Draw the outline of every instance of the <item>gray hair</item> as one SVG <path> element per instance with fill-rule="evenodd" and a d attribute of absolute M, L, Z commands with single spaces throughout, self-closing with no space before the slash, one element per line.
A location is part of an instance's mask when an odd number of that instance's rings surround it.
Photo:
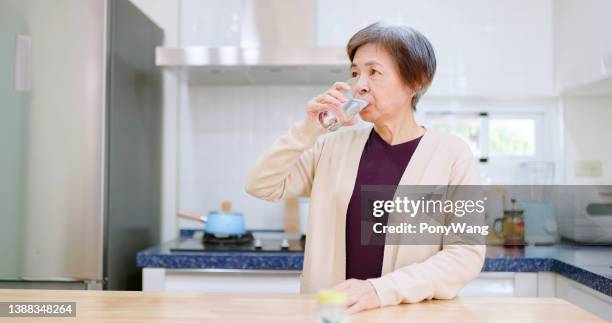
<path fill-rule="evenodd" d="M 433 47 L 427 38 L 419 32 L 411 27 L 399 25 L 388 25 L 378 22 L 361 29 L 352 36 L 346 47 L 348 57 L 352 61 L 358 48 L 366 44 L 371 43 L 379 45 L 395 58 L 400 74 L 405 84 L 415 91 L 415 95 L 412 99 L 412 108 L 416 111 L 416 105 L 422 96 L 427 90 L 431 84 L 436 70 L 437 63 Z"/>

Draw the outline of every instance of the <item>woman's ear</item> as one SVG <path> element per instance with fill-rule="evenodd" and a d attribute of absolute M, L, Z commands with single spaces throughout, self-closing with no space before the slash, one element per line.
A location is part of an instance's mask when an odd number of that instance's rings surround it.
<path fill-rule="evenodd" d="M 421 89 L 413 90 L 411 97 L 411 104 L 413 111 L 416 111 L 416 107 L 421 97 L 424 92 L 424 90 L 422 87 Z"/>
<path fill-rule="evenodd" d="M 410 100 L 413 100 L 414 98 L 417 94 L 417 92 L 413 87 L 407 86 L 407 92 Z"/>

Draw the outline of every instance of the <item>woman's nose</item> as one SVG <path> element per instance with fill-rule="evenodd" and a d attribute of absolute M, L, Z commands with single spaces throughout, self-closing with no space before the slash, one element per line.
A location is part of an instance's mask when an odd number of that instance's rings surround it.
<path fill-rule="evenodd" d="M 367 83 L 367 79 L 366 79 L 363 77 L 357 77 L 354 84 L 355 88 L 355 91 L 360 94 L 366 94 L 369 90 L 369 88 Z"/>

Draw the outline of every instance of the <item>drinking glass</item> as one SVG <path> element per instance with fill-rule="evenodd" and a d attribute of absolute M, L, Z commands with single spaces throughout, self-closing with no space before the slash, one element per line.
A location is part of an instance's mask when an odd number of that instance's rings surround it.
<path fill-rule="evenodd" d="M 330 108 L 319 113 L 318 117 L 321 125 L 325 128 L 331 131 L 335 131 L 341 127 L 343 122 L 353 118 L 363 109 L 367 106 L 369 102 L 361 99 L 354 98 L 354 86 L 356 83 L 357 78 L 351 78 L 345 82 L 350 86 L 350 90 L 341 91 L 347 102 L 343 103 L 340 107 L 345 113 L 347 118 L 346 120 L 342 119 L 342 116 L 337 114 L 334 110 Z"/>

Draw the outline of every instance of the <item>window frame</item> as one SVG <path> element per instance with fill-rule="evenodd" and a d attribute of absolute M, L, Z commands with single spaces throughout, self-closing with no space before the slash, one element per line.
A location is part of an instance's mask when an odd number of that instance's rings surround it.
<path fill-rule="evenodd" d="M 475 156 L 480 162 L 480 167 L 495 178 L 501 178 L 494 183 L 512 183 L 514 174 L 510 170 L 515 170 L 522 162 L 533 161 L 551 161 L 555 163 L 555 182 L 562 182 L 563 178 L 561 171 L 564 167 L 563 158 L 563 134 L 561 130 L 562 124 L 562 114 L 557 101 L 545 98 L 529 100 L 518 100 L 438 99 L 423 100 L 415 116 L 418 121 L 426 121 L 421 123 L 428 127 L 427 114 L 474 114 L 484 113 L 488 116 L 482 120 L 480 144 L 483 156 Z M 530 156 L 500 155 L 490 155 L 489 140 L 490 120 L 499 119 L 533 119 L 535 124 L 535 131 L 534 154 Z"/>

